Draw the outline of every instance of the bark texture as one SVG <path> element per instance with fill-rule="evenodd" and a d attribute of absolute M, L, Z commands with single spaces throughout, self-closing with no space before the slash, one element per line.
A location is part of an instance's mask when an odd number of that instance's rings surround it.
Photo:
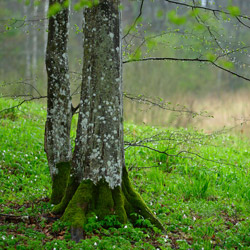
<path fill-rule="evenodd" d="M 123 154 L 122 99 L 121 59 L 120 32 L 120 22 L 118 5 L 118 1 L 101 1 L 98 5 L 84 10 L 84 25 L 83 29 L 84 37 L 84 47 L 81 98 L 76 143 L 72 164 L 75 172 L 80 180 L 92 180 L 95 184 L 104 179 L 112 189 L 121 185 L 121 179 L 123 159 Z"/>
<path fill-rule="evenodd" d="M 46 68 L 48 77 L 47 104 L 47 119 L 45 129 L 45 151 L 46 151 L 52 179 L 53 183 L 51 202 L 57 204 L 60 202 L 64 194 L 67 183 L 61 180 L 62 175 L 65 180 L 67 180 L 67 176 L 70 167 L 69 162 L 72 156 L 71 153 L 70 132 L 72 116 L 72 107 L 70 93 L 69 71 L 68 64 L 68 53 L 67 49 L 69 22 L 69 7 L 66 7 L 54 16 L 50 17 L 49 21 L 48 36 L 46 55 Z M 49 5 L 50 6 L 57 2 L 63 4 L 65 0 L 50 0 Z M 58 187 L 57 183 L 60 183 Z"/>
<path fill-rule="evenodd" d="M 72 161 L 72 167 L 66 192 L 60 204 L 56 205 L 53 211 L 54 213 L 63 214 L 62 219 L 71 223 L 72 227 L 72 239 L 79 241 L 82 236 L 82 228 L 88 217 L 95 213 L 101 220 L 107 215 L 116 215 L 118 220 L 122 223 L 126 223 L 128 218 L 134 219 L 130 213 L 137 213 L 142 215 L 163 230 L 162 224 L 155 217 L 137 192 L 132 188 L 124 162 L 123 127 L 122 79 L 120 25 L 119 1 L 102 0 L 99 4 L 91 8 L 84 9 L 84 41 L 83 74 L 82 88 L 75 150 Z"/>

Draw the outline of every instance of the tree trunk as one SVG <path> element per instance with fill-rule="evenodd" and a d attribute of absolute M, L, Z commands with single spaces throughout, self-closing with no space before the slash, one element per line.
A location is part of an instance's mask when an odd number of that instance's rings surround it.
<path fill-rule="evenodd" d="M 44 3 L 44 19 L 45 17 L 44 24 L 44 39 L 43 37 L 44 41 L 44 56 L 46 56 L 46 51 L 47 47 L 46 47 L 48 36 L 47 31 L 48 25 L 48 21 L 47 16 L 49 5 L 49 0 L 45 0 Z M 44 71 L 46 70 L 46 66 L 45 64 Z"/>
<path fill-rule="evenodd" d="M 98 5 L 91 8 L 84 8 L 84 25 L 83 29 L 84 37 L 83 74 L 78 124 L 74 155 L 73 154 L 71 175 L 65 195 L 61 203 L 53 208 L 55 213 L 63 213 L 63 220 L 71 222 L 72 226 L 72 238 L 77 241 L 81 238 L 81 228 L 86 221 L 87 217 L 94 213 L 101 219 L 108 215 L 116 215 L 118 220 L 122 223 L 127 222 L 127 217 L 131 217 L 131 213 L 137 213 L 142 215 L 163 230 L 162 225 L 154 216 L 138 194 L 132 189 L 124 163 L 123 126 L 122 71 L 122 63 L 119 1 L 101 0 Z"/>
<path fill-rule="evenodd" d="M 30 37 L 27 22 L 25 25 L 25 34 L 26 38 L 25 42 L 25 46 L 26 64 L 26 80 L 30 80 L 31 78 L 31 61 L 30 44 Z M 28 19 L 29 7 L 29 5 L 24 4 L 24 14 L 26 17 L 26 19 Z M 26 87 L 25 91 L 26 90 L 30 95 L 30 87 Z"/>
<path fill-rule="evenodd" d="M 45 150 L 47 155 L 52 181 L 52 191 L 51 202 L 54 204 L 59 204 L 64 194 L 67 183 L 70 170 L 70 161 L 72 156 L 71 151 L 70 132 L 72 116 L 72 107 L 70 93 L 69 71 L 68 64 L 68 53 L 67 49 L 68 37 L 68 25 L 69 7 L 65 7 L 64 9 L 49 19 L 48 38 L 46 56 L 46 66 L 48 78 L 48 85 L 47 94 L 48 98 L 47 105 L 47 119 L 45 129 Z M 51 6 L 57 2 L 61 4 L 65 1 L 63 0 L 50 0 L 49 5 Z"/>
<path fill-rule="evenodd" d="M 32 37 L 32 71 L 32 83 L 33 87 L 30 90 L 31 94 L 34 93 L 34 87 L 36 90 L 37 84 L 36 85 L 37 64 L 37 56 L 38 52 L 37 39 L 38 35 L 37 32 L 37 28 L 35 24 L 33 24 Z M 34 3 L 33 2 L 34 7 L 33 5 L 34 10 L 33 14 L 34 18 L 37 18 L 38 10 L 38 6 Z"/>

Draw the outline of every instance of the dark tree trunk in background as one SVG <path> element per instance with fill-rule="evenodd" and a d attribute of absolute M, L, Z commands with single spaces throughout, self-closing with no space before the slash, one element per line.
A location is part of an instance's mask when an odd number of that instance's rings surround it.
<path fill-rule="evenodd" d="M 29 33 L 28 26 L 29 25 L 25 24 L 25 34 L 26 38 L 25 42 L 25 46 L 26 64 L 26 70 L 25 75 L 27 80 L 30 80 L 31 78 L 31 61 L 30 44 L 30 37 Z M 24 4 L 24 14 L 26 18 L 27 19 L 28 19 L 29 9 L 29 5 Z M 26 90 L 29 94 L 30 92 L 30 87 L 26 87 L 25 91 Z"/>
<path fill-rule="evenodd" d="M 33 92 L 34 94 L 34 88 L 37 88 L 37 68 L 38 50 L 38 33 L 37 28 L 35 23 L 33 23 L 32 38 L 32 83 L 33 87 L 30 90 L 31 95 Z M 38 5 L 35 4 L 35 2 L 33 2 L 33 15 L 34 19 L 37 19 L 38 9 Z"/>
<path fill-rule="evenodd" d="M 67 43 L 68 43 L 69 7 L 67 7 L 49 19 L 48 38 L 46 56 L 46 66 L 48 78 L 48 85 L 47 94 L 48 98 L 47 105 L 47 116 L 45 136 L 45 149 L 47 156 L 53 183 L 51 201 L 54 204 L 58 204 L 64 195 L 70 169 L 71 152 L 70 133 L 72 113 L 70 90 Z M 62 4 L 65 0 L 50 0 L 49 5 L 51 6 L 57 2 Z"/>
<path fill-rule="evenodd" d="M 43 37 L 44 41 L 44 56 L 46 56 L 47 42 L 48 36 L 47 32 L 48 24 L 47 16 L 49 5 L 49 0 L 44 0 L 44 19 L 45 17 L 44 26 L 44 39 Z M 46 69 L 46 64 L 44 69 L 45 71 Z"/>

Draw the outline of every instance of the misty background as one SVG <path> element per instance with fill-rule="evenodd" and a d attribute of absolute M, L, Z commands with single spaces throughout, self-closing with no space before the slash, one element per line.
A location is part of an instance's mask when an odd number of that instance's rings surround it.
<path fill-rule="evenodd" d="M 166 103 L 170 109 L 187 110 L 198 112 L 205 111 L 209 112 L 194 118 L 189 113 L 169 112 L 141 102 L 132 101 L 125 98 L 125 105 L 124 112 L 125 120 L 152 125 L 183 127 L 193 127 L 210 131 L 221 129 L 225 126 L 229 128 L 236 126 L 235 130 L 243 134 L 248 134 L 249 130 L 247 123 L 250 111 L 250 82 L 235 76 L 208 63 L 200 62 L 167 61 L 155 61 L 133 62 L 124 64 L 123 72 L 124 92 L 140 98 L 142 96 L 156 102 Z M 250 38 L 250 22 L 248 18 L 238 18 L 217 12 L 202 10 L 194 15 L 189 7 L 174 4 L 163 0 L 128 1 L 122 0 L 123 60 L 127 60 L 152 57 L 190 58 L 209 59 L 220 56 L 220 66 L 247 78 L 250 78 L 249 64 L 250 60 L 249 52 Z M 45 66 L 45 55 L 47 39 L 47 29 L 48 21 L 46 17 L 48 9 L 48 0 L 34 1 L 1 0 L 0 5 L 0 95 L 5 96 L 15 96 L 25 98 L 35 96 L 46 95 L 47 78 Z M 81 81 L 82 55 L 82 11 L 75 11 L 73 7 L 77 0 L 73 0 L 70 17 L 69 60 L 72 88 L 72 96 L 75 106 L 78 101 L 79 88 Z M 230 10 L 227 6 L 238 6 L 243 16 L 250 12 L 250 1 L 242 0 L 234 1 L 222 0 L 218 1 L 214 0 L 190 1 L 180 1 L 182 3 L 195 4 L 202 7 L 220 10 Z M 137 24 L 133 26 L 137 17 Z"/>

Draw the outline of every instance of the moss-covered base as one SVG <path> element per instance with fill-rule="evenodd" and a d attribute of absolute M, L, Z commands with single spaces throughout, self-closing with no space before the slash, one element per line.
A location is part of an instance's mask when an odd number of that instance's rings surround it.
<path fill-rule="evenodd" d="M 62 217 L 62 220 L 71 222 L 72 226 L 76 228 L 78 227 L 82 227 L 85 222 L 87 217 L 92 215 L 93 213 L 97 215 L 99 219 L 103 219 L 107 215 L 117 215 L 117 219 L 122 223 L 126 223 L 127 219 L 127 215 L 124 207 L 124 200 L 120 186 L 114 189 L 110 189 L 107 183 L 103 181 L 101 181 L 95 186 L 91 180 L 85 180 L 80 184 L 65 210 L 65 211 Z"/>
<path fill-rule="evenodd" d="M 97 215 L 99 219 L 103 219 L 107 215 L 116 215 L 119 222 L 123 224 L 126 223 L 128 218 L 131 219 L 132 224 L 135 219 L 131 214 L 140 214 L 146 219 L 150 220 L 152 224 L 153 224 L 162 230 L 164 230 L 163 226 L 150 210 L 140 196 L 133 188 L 130 182 L 126 168 L 124 166 L 123 172 L 122 187 L 116 187 L 115 189 L 111 189 L 106 181 L 100 181 L 96 186 L 92 181 L 88 180 L 83 181 L 79 186 L 70 178 L 68 187 L 64 197 L 61 203 L 54 207 L 53 213 L 63 214 L 61 219 L 71 223 L 72 227 L 72 239 L 79 242 L 83 226 L 89 216 L 93 215 L 93 213 Z"/>
<path fill-rule="evenodd" d="M 71 165 L 70 162 L 61 162 L 56 165 L 56 167 L 58 170 L 58 171 L 57 175 L 53 176 L 52 185 L 52 193 L 51 197 L 50 202 L 55 205 L 60 203 L 65 194 L 65 192 L 67 185 L 70 172 Z"/>
<path fill-rule="evenodd" d="M 74 195 L 79 185 L 79 184 L 76 180 L 72 174 L 69 178 L 67 187 L 64 193 L 64 197 L 60 200 L 62 201 L 54 207 L 52 212 L 55 214 L 60 214 L 62 215 L 67 207 L 69 203 Z"/>

